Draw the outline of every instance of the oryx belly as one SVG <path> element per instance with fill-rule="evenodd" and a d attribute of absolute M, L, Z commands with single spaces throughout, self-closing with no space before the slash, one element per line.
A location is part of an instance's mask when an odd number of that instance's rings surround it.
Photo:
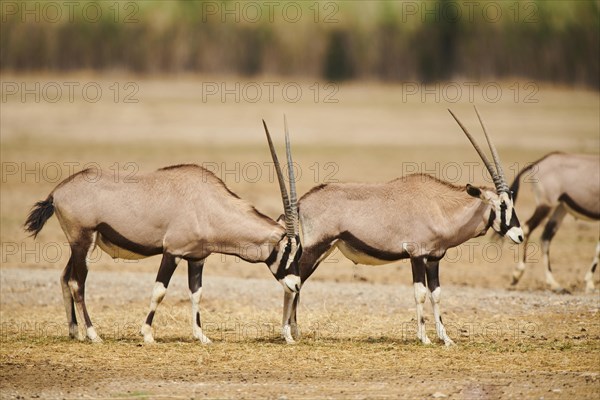
<path fill-rule="evenodd" d="M 158 232 L 147 228 L 145 233 L 141 227 L 135 231 L 116 224 L 120 229 L 117 229 L 106 223 L 100 223 L 96 228 L 98 234 L 96 239 L 96 243 L 99 247 L 113 258 L 132 259 L 132 260 L 139 259 L 163 253 L 162 240 L 162 235 Z"/>
<path fill-rule="evenodd" d="M 600 219 L 600 203 L 598 200 L 598 192 L 590 194 L 589 196 L 577 196 L 578 193 L 572 194 L 564 193 L 558 198 L 561 202 L 574 217 L 584 220 L 593 221 Z"/>
<path fill-rule="evenodd" d="M 148 257 L 145 255 L 139 254 L 125 248 L 120 247 L 109 241 L 101 235 L 99 234 L 97 238 L 96 244 L 105 252 L 114 259 L 118 258 L 132 260 L 142 259 Z"/>
<path fill-rule="evenodd" d="M 341 240 L 336 242 L 337 248 L 341 251 L 344 256 L 350 260 L 355 264 L 372 265 L 381 265 L 386 264 L 392 262 L 389 260 L 384 260 L 380 259 L 373 255 L 368 254 L 351 246 L 351 245 Z"/>

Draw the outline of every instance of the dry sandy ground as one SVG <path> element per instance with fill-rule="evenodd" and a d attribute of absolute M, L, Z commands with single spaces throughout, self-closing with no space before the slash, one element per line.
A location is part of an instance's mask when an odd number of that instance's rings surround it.
<path fill-rule="evenodd" d="M 98 83 L 105 93 L 97 103 L 64 99 L 55 103 L 10 97 L 2 103 L 0 123 L 2 168 L 0 231 L 2 246 L 0 277 L 0 397 L 115 398 L 197 397 L 220 398 L 475 398 L 597 398 L 600 393 L 600 329 L 598 293 L 584 295 L 582 277 L 588 268 L 599 233 L 598 225 L 567 218 L 553 242 L 551 255 L 556 279 L 574 294 L 558 295 L 545 291 L 539 248 L 534 247 L 530 266 L 516 290 L 507 290 L 511 271 L 522 249 L 496 240 L 491 233 L 449 253 L 441 268 L 444 320 L 458 347 L 447 349 L 439 343 L 426 347 L 416 343 L 410 268 L 406 261 L 379 267 L 355 266 L 334 252 L 305 286 L 299 316 L 304 339 L 296 346 L 286 346 L 278 336 L 282 292 L 264 265 L 250 265 L 231 257 L 211 256 L 206 266 L 202 317 L 207 333 L 215 343 L 208 348 L 192 341 L 184 266 L 180 267 L 155 320 L 157 344 L 146 347 L 137 332 L 144 317 L 159 259 L 153 258 L 136 262 L 113 261 L 105 256 L 93 255 L 86 293 L 91 316 L 105 342 L 101 345 L 68 341 L 58 277 L 70 254 L 59 226 L 53 218 L 34 242 L 20 228 L 32 203 L 44 198 L 71 169 L 81 170 L 86 163 L 95 163 L 108 171 L 120 170 L 118 178 L 182 162 L 209 163 L 230 188 L 269 216 L 278 217 L 281 208 L 276 185 L 271 177 L 260 119 L 265 117 L 281 145 L 281 116 L 286 111 L 291 126 L 295 160 L 303 171 L 297 186 L 301 194 L 317 184 L 329 181 L 386 181 L 408 172 L 428 172 L 461 185 L 484 182 L 480 163 L 469 173 L 469 164 L 478 158 L 445 110 L 451 106 L 478 135 L 476 117 L 466 96 L 456 104 L 418 96 L 404 96 L 402 85 L 347 85 L 337 88 L 337 103 L 324 103 L 325 85 L 316 103 L 310 87 L 315 82 L 301 82 L 305 95 L 297 102 L 284 101 L 280 95 L 254 103 L 211 97 L 203 101 L 203 82 L 226 82 L 219 78 L 156 79 L 116 76 L 77 75 L 44 77 L 2 76 L 2 80 L 44 85 L 50 82 Z M 524 103 L 524 91 L 516 101 L 509 87 L 526 82 L 505 82 L 503 98 L 494 104 L 475 98 L 498 145 L 509 180 L 528 163 L 553 150 L 599 153 L 600 140 L 599 93 L 540 86 L 536 103 Z M 138 85 L 137 103 L 114 102 L 110 88 L 116 81 L 123 91 L 129 81 Z M 516 209 L 524 221 L 533 209 L 533 197 L 525 188 Z M 427 308 L 429 336 L 434 337 L 431 310 Z"/>
<path fill-rule="evenodd" d="M 304 339 L 297 346 L 286 346 L 278 334 L 281 291 L 274 280 L 206 277 L 202 313 L 205 329 L 215 344 L 205 347 L 192 340 L 184 267 L 175 277 L 155 319 L 156 345 L 143 345 L 137 330 L 144 317 L 154 275 L 149 272 L 91 271 L 87 294 L 91 314 L 105 342 L 98 345 L 67 340 L 56 270 L 29 267 L 2 269 L 2 360 L 1 379 L 3 399 L 21 396 L 60 397 L 142 397 L 291 398 L 417 398 L 446 395 L 451 398 L 596 398 L 600 391 L 600 367 L 597 362 L 600 346 L 599 302 L 597 295 L 560 295 L 448 286 L 444 288 L 445 321 L 458 346 L 448 349 L 438 342 L 429 347 L 416 344 L 412 288 L 407 285 L 315 282 L 305 285 L 299 316 Z M 429 336 L 434 335 L 429 317 Z"/>

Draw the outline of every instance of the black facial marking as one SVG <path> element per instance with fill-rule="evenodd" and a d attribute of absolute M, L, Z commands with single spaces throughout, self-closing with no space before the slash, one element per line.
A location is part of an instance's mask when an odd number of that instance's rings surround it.
<path fill-rule="evenodd" d="M 285 247 L 278 267 L 275 276 L 277 280 L 283 279 L 283 278 L 287 275 L 285 269 L 286 268 L 288 259 L 291 252 L 291 243 L 292 242 L 288 241 Z"/>
<path fill-rule="evenodd" d="M 500 227 L 500 231 L 499 233 L 504 236 L 509 229 L 509 226 L 507 225 L 506 218 L 507 205 L 503 200 L 500 204 L 500 216 L 501 220 Z"/>
<path fill-rule="evenodd" d="M 271 252 L 267 258 L 264 262 L 270 267 L 276 261 L 278 253 L 278 249 L 279 247 L 280 246 L 276 245 Z M 285 234 L 283 234 L 280 239 L 280 241 L 281 243 L 281 240 L 285 240 Z"/>
<path fill-rule="evenodd" d="M 513 207 L 511 218 L 509 225 L 510 228 L 515 227 L 520 227 L 520 223 L 518 219 L 517 214 L 514 208 Z"/>
<path fill-rule="evenodd" d="M 268 257 L 265 261 L 265 263 L 269 266 L 273 264 L 275 262 L 278 252 L 277 246 L 276 245 Z"/>
<path fill-rule="evenodd" d="M 102 235 L 103 239 L 115 245 L 120 248 L 127 250 L 131 252 L 145 256 L 151 256 L 161 254 L 163 251 L 162 247 L 150 247 L 138 244 L 130 240 L 123 236 L 106 223 L 100 223 L 95 229 Z"/>
<path fill-rule="evenodd" d="M 276 273 L 275 278 L 279 280 L 284 278 L 286 275 L 290 274 L 299 275 L 297 267 L 299 261 L 302 254 L 302 247 L 300 244 L 300 239 L 297 235 L 295 239 L 297 244 L 296 252 L 292 261 L 290 265 L 290 269 L 288 272 L 286 269 L 289 258 L 292 251 L 292 244 L 291 240 L 287 239 L 287 243 L 285 247 Z"/>
<path fill-rule="evenodd" d="M 155 311 L 150 311 L 148 315 L 147 316 L 146 320 L 146 324 L 151 325 L 152 325 L 153 320 L 155 313 Z"/>
<path fill-rule="evenodd" d="M 493 226 L 493 223 L 496 217 L 495 210 L 492 208 L 490 212 L 490 213 L 486 227 L 486 230 Z"/>

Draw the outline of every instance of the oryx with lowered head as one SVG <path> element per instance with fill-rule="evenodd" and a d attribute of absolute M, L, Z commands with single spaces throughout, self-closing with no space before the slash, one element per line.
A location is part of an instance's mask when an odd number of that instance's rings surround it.
<path fill-rule="evenodd" d="M 488 135 L 481 118 L 477 112 L 495 164 L 489 161 L 475 140 L 454 114 L 450 111 L 482 159 L 494 182 L 495 189 L 471 186 L 459 187 L 425 174 L 413 174 L 385 183 L 334 183 L 317 186 L 304 195 L 298 202 L 303 252 L 299 262 L 300 274 L 303 284 L 308 279 L 322 261 L 336 248 L 354 263 L 371 265 L 384 264 L 407 258 L 411 259 L 418 329 L 417 337 L 424 344 L 431 343 L 426 333 L 423 312 L 423 307 L 428 293 L 433 307 L 437 336 L 447 345 L 453 344 L 443 324 L 440 309 L 439 263 L 448 249 L 459 245 L 472 238 L 483 235 L 490 228 L 517 243 L 522 243 L 523 235 L 497 152 Z M 284 315 L 282 332 L 287 343 L 293 343 L 298 334 L 296 315 L 299 293 L 286 292 L 284 298 Z"/>
<path fill-rule="evenodd" d="M 200 311 L 200 301 L 202 290 L 202 275 L 205 259 L 212 253 L 232 254 L 252 263 L 265 262 L 286 292 L 295 293 L 301 288 L 297 265 L 300 247 L 297 226 L 297 206 L 288 195 L 281 169 L 266 125 L 263 121 L 284 204 L 284 224 L 279 223 L 261 213 L 228 189 L 225 184 L 211 172 L 197 165 L 179 165 L 167 167 L 136 177 L 134 182 L 124 182 L 103 171 L 83 171 L 71 176 L 59 184 L 44 201 L 37 202 L 25 222 L 25 229 L 36 237 L 50 217 L 55 214 L 70 244 L 71 255 L 60 279 L 68 323 L 70 336 L 97 342 L 101 341 L 89 317 L 85 302 L 85 284 L 88 271 L 86 256 L 96 245 L 114 258 L 136 259 L 157 255 L 163 255 L 151 298 L 150 309 L 141 330 L 146 342 L 153 342 L 152 323 L 156 310 L 166 293 L 169 282 L 178 264 L 182 259 L 187 261 L 189 290 L 192 307 L 193 336 L 203 343 L 211 343 L 202 330 Z M 295 200 L 293 169 L 290 164 L 290 192 Z M 291 159 L 289 142 L 287 138 L 287 159 Z"/>
<path fill-rule="evenodd" d="M 547 217 L 548 219 L 542 234 L 542 252 L 545 269 L 546 284 L 555 292 L 568 292 L 555 279 L 552 273 L 549 258 L 549 251 L 550 243 L 560 226 L 565 216 L 569 213 L 576 218 L 591 221 L 600 221 L 600 156 L 591 154 L 571 154 L 558 152 L 549 154 L 529 165 L 519 172 L 511 186 L 515 202 L 522 181 L 527 177 L 533 188 L 536 204 L 535 211 L 525 224 L 524 234 L 525 238 L 522 258 L 513 271 L 511 286 L 517 285 L 525 270 L 527 257 L 527 244 L 531 234 Z M 594 292 L 594 273 L 597 267 L 600 253 L 600 239 L 598 240 L 594 258 L 584 277 L 587 292 Z"/>

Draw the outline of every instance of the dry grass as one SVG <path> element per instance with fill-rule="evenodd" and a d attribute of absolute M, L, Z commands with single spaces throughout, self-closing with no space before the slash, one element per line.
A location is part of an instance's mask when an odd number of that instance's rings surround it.
<path fill-rule="evenodd" d="M 281 115 L 286 112 L 291 123 L 295 158 L 304 172 L 298 184 L 300 194 L 326 179 L 328 161 L 341 181 L 378 181 L 391 179 L 416 166 L 443 176 L 445 166 L 478 160 L 444 109 L 450 106 L 475 130 L 476 119 L 468 103 L 450 104 L 402 100 L 402 86 L 352 85 L 340 87 L 337 104 L 314 103 L 309 96 L 294 105 L 278 99 L 273 103 L 202 102 L 200 81 L 192 77 L 179 80 L 84 76 L 45 77 L 41 81 L 98 81 L 104 89 L 112 82 L 134 80 L 140 86 L 139 104 L 64 102 L 54 104 L 11 101 L 2 104 L 1 132 L 3 176 L 1 193 L 2 287 L 1 293 L 0 386 L 2 397 L 40 395 L 46 397 L 154 397 L 162 395 L 231 398 L 281 397 L 404 398 L 427 397 L 439 392 L 454 398 L 596 398 L 600 392 L 598 297 L 582 295 L 582 280 L 598 236 L 598 225 L 567 219 L 553 242 L 552 257 L 556 279 L 575 292 L 574 296 L 558 296 L 544 292 L 541 265 L 533 263 L 516 292 L 505 292 L 517 248 L 504 243 L 498 262 L 487 262 L 481 250 L 491 237 L 478 239 L 472 259 L 465 255 L 442 266 L 445 318 L 459 344 L 457 348 L 423 347 L 414 342 L 413 303 L 406 261 L 379 268 L 355 266 L 336 253 L 322 265 L 305 288 L 299 318 L 305 333 L 301 344 L 286 347 L 278 335 L 281 291 L 264 266 L 247 264 L 231 257 L 211 256 L 206 269 L 203 321 L 215 344 L 205 348 L 191 340 L 184 272 L 179 270 L 156 320 L 158 344 L 143 347 L 136 329 L 143 318 L 158 259 L 115 263 L 104 255 L 92 264 L 87 295 L 92 317 L 106 341 L 100 346 L 68 341 L 57 278 L 69 254 L 57 222 L 53 218 L 35 243 L 20 228 L 31 204 L 50 193 L 55 184 L 44 179 L 41 168 L 57 162 L 66 175 L 66 162 L 96 162 L 104 168 L 133 162 L 141 172 L 180 162 L 212 162 L 222 169 L 269 161 L 259 120 L 265 118 L 281 140 Z M 495 104 L 478 103 L 506 165 L 520 167 L 552 150 L 597 152 L 599 146 L 598 93 L 557 88 L 540 88 L 538 104 L 516 104 L 506 98 Z M 245 181 L 243 173 L 224 175 L 227 186 L 274 218 L 281 212 L 277 191 L 265 168 L 258 182 Z M 517 209 L 523 220 L 532 211 L 532 195 L 522 195 Z M 474 324 L 504 328 L 492 335 L 466 329 Z M 39 172 L 21 177 L 22 167 L 34 168 L 39 161 Z M 41 80 L 37 77 L 6 77 L 2 80 Z M 260 334 L 240 334 L 240 329 L 251 330 L 260 328 Z M 483 182 L 480 166 L 472 181 Z M 466 168 L 457 183 L 469 182 Z M 16 164 L 19 174 L 5 174 Z"/>
<path fill-rule="evenodd" d="M 152 278 L 152 273 L 128 273 L 119 279 L 118 273 L 97 271 L 90 276 L 89 295 L 90 311 L 105 342 L 99 346 L 66 339 L 57 283 L 41 284 L 55 272 L 36 269 L 22 271 L 4 269 L 3 287 L 31 286 L 38 289 L 3 295 L 1 348 L 3 393 L 8 396 L 18 393 L 48 397 L 110 396 L 159 395 L 221 398 L 290 397 L 310 398 L 349 397 L 356 398 L 427 397 L 439 391 L 453 398 L 496 397 L 594 398 L 599 393 L 600 373 L 597 361 L 600 339 L 596 297 L 517 293 L 509 295 L 487 290 L 449 287 L 445 293 L 446 324 L 459 345 L 449 349 L 438 343 L 426 348 L 415 341 L 411 288 L 385 285 L 314 283 L 306 288 L 300 314 L 304 338 L 297 346 L 286 346 L 278 334 L 279 291 L 270 281 L 212 277 L 206 280 L 203 313 L 205 331 L 215 342 L 210 346 L 202 346 L 192 340 L 189 322 L 189 305 L 185 295 L 185 276 L 181 273 L 176 276 L 155 320 L 157 344 L 144 346 L 137 332 L 147 305 L 146 301 Z M 254 285 L 262 295 L 250 294 Z M 234 288 L 243 288 L 242 294 L 235 295 Z M 51 299 L 47 305 L 35 304 Z"/>

